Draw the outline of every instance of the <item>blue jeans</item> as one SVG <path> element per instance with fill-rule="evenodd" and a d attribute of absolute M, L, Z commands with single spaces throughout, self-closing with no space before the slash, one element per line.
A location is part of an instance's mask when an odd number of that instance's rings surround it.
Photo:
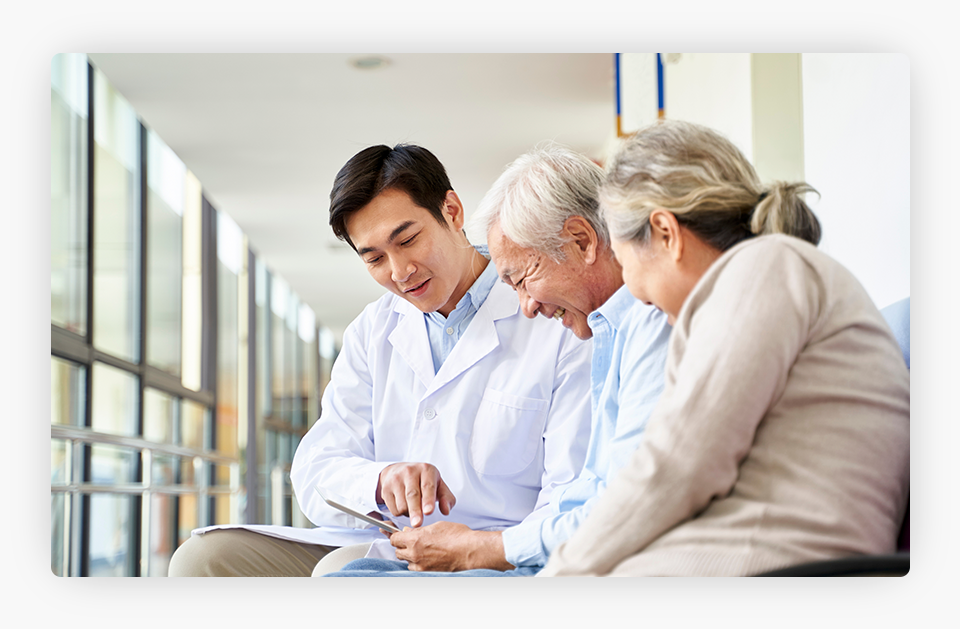
<path fill-rule="evenodd" d="M 323 575 L 327 577 L 520 577 L 533 576 L 543 568 L 541 566 L 533 567 L 522 567 L 507 571 L 502 571 L 490 569 L 478 569 L 456 572 L 420 572 L 408 570 L 406 562 L 371 558 L 362 558 L 348 563 L 339 571 Z"/>

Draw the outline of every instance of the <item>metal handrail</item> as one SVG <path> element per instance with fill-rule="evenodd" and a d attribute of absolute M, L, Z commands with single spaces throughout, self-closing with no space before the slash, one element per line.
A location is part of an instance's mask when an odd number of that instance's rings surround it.
<path fill-rule="evenodd" d="M 51 424 L 51 438 L 93 443 L 113 445 L 151 451 L 169 455 L 203 459 L 217 464 L 226 465 L 239 464 L 239 459 L 226 456 L 207 450 L 198 450 L 177 445 L 157 443 L 140 438 L 98 432 L 85 428 L 56 424 Z"/>
<path fill-rule="evenodd" d="M 74 531 L 64 542 L 64 548 L 79 548 L 80 540 L 77 536 L 76 507 L 75 502 L 78 497 L 94 494 L 134 495 L 143 497 L 141 516 L 144 526 L 141 532 L 143 548 L 148 548 L 152 525 L 151 513 L 153 508 L 151 495 L 192 495 L 201 498 L 196 502 L 197 522 L 208 523 L 210 506 L 204 498 L 214 496 L 230 498 L 231 503 L 244 492 L 240 484 L 240 459 L 222 455 L 208 450 L 202 450 L 171 444 L 158 443 L 141 438 L 104 433 L 81 427 L 57 424 L 51 424 L 51 438 L 66 441 L 65 462 L 65 477 L 62 482 L 51 481 L 51 494 L 67 496 L 64 503 L 64 519 L 72 523 L 64 531 Z M 106 484 L 102 481 L 86 482 L 80 481 L 83 446 L 90 444 L 112 445 L 139 451 L 142 458 L 142 481 Z M 188 484 L 170 485 L 168 478 L 162 478 L 163 484 L 154 484 L 153 461 L 157 455 L 178 456 L 192 461 L 195 479 Z M 206 474 L 202 471 L 207 462 L 230 468 L 230 485 L 210 485 Z M 141 574 L 150 574 L 150 553 L 143 553 L 139 560 Z M 70 561 L 77 561 L 75 549 L 64 554 L 63 574 L 68 573 Z"/>
<path fill-rule="evenodd" d="M 92 493 L 129 494 L 141 494 L 148 493 L 189 495 L 200 493 L 200 488 L 195 485 L 180 485 L 148 486 L 144 484 L 127 484 L 112 485 L 78 484 L 63 484 L 50 486 L 52 493 Z M 237 491 L 227 486 L 219 485 L 212 485 L 201 488 L 204 494 L 230 495 Z"/>

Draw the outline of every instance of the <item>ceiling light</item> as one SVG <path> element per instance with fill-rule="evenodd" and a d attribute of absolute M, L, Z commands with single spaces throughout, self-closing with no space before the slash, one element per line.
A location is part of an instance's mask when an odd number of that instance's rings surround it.
<path fill-rule="evenodd" d="M 389 64 L 389 60 L 383 57 L 372 55 L 352 59 L 350 62 L 353 67 L 363 70 L 369 70 L 383 67 Z"/>

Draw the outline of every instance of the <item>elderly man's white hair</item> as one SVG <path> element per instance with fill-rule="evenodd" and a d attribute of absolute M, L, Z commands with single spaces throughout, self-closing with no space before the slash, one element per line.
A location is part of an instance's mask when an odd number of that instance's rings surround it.
<path fill-rule="evenodd" d="M 591 225 L 604 245 L 609 245 L 609 237 L 606 225 L 600 217 L 598 201 L 599 189 L 604 177 L 603 169 L 585 156 L 559 145 L 551 143 L 540 146 L 518 158 L 508 166 L 482 200 L 471 222 L 471 228 L 486 234 L 497 222 L 504 235 L 519 246 L 539 250 L 557 261 L 564 259 L 562 231 L 564 223 L 571 216 L 581 216 Z"/>

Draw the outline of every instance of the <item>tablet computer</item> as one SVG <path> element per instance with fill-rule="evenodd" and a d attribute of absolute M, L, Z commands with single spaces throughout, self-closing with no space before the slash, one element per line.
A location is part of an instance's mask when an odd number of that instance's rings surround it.
<path fill-rule="evenodd" d="M 325 503 L 347 514 L 379 528 L 393 533 L 400 532 L 400 529 L 395 526 L 392 522 L 380 520 L 361 512 L 358 507 L 351 507 L 344 504 L 345 499 L 327 490 L 323 490 L 319 487 L 315 485 L 315 489 Z"/>

